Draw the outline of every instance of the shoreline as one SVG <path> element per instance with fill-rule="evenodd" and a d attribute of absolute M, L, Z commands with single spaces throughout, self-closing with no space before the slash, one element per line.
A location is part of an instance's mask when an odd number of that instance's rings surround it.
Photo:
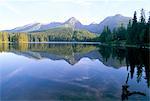
<path fill-rule="evenodd" d="M 49 42 L 24 42 L 20 44 L 95 44 L 100 45 L 102 43 L 100 42 L 74 42 L 60 41 L 53 41 Z M 13 42 L 8 42 L 8 44 L 13 44 L 17 44 L 19 43 Z M 1 44 L 7 44 L 6 42 L 1 42 L 3 43 L 0 43 Z"/>
<path fill-rule="evenodd" d="M 106 46 L 119 47 L 126 47 L 137 48 L 141 48 L 145 49 L 143 48 L 150 49 L 150 47 L 145 45 L 139 46 L 141 45 L 128 44 L 114 44 L 108 43 L 110 44 L 106 43 L 102 43 L 100 44 Z"/>
<path fill-rule="evenodd" d="M 139 48 L 145 48 L 150 49 L 150 47 L 145 45 L 141 45 L 140 47 L 140 45 L 126 44 L 113 44 L 115 43 L 111 44 L 113 43 L 108 43 L 94 42 L 74 42 L 60 41 L 53 41 L 49 42 L 24 42 L 20 44 L 80 44 L 95 45 L 101 45 L 105 46 L 120 47 L 124 47 Z M 1 44 L 19 44 L 15 42 L 7 42 L 9 43 L 5 42 L 4 42 L 0 43 Z"/>

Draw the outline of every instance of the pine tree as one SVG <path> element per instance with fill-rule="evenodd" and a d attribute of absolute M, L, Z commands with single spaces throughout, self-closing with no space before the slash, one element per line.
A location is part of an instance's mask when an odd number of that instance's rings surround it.
<path fill-rule="evenodd" d="M 121 25 L 117 30 L 117 36 L 118 40 L 125 40 L 126 38 L 126 32 L 127 32 L 123 24 L 121 24 Z"/>
<path fill-rule="evenodd" d="M 141 14 L 140 21 L 138 25 L 138 30 L 137 37 L 138 43 L 143 44 L 144 44 L 144 36 L 146 29 L 145 15 L 145 13 L 144 9 L 141 9 Z"/>
<path fill-rule="evenodd" d="M 129 20 L 129 22 L 127 26 L 127 36 L 126 34 L 127 43 L 131 43 L 132 37 L 131 33 L 132 35 L 132 27 L 131 20 Z"/>
<path fill-rule="evenodd" d="M 130 36 L 132 38 L 131 43 L 134 44 L 138 42 L 138 41 L 137 38 L 138 40 L 137 36 L 138 38 L 137 33 L 137 29 L 138 25 L 137 20 L 137 14 L 135 10 L 134 15 L 132 25 L 132 32 Z"/>
<path fill-rule="evenodd" d="M 112 37 L 111 32 L 108 26 L 105 26 L 102 33 L 101 33 L 100 37 L 100 41 L 103 42 L 108 42 L 112 40 Z"/>
<path fill-rule="evenodd" d="M 112 34 L 112 41 L 118 40 L 117 39 L 117 32 L 116 28 L 114 28 Z"/>
<path fill-rule="evenodd" d="M 136 25 L 137 23 L 137 15 L 136 10 L 134 13 L 133 22 L 132 26 Z"/>

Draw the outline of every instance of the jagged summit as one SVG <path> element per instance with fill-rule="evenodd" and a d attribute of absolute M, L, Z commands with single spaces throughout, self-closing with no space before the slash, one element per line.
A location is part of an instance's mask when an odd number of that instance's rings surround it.
<path fill-rule="evenodd" d="M 81 23 L 74 17 L 72 17 L 68 19 L 65 23 L 75 25 L 77 23 Z"/>
<path fill-rule="evenodd" d="M 78 20 L 74 17 L 69 18 L 67 21 L 72 22 L 78 22 Z"/>
<path fill-rule="evenodd" d="M 65 23 L 64 21 L 64 25 L 68 27 L 77 28 L 77 29 L 83 26 L 80 22 L 80 21 L 75 18 L 76 17 L 73 17 L 69 18 Z"/>

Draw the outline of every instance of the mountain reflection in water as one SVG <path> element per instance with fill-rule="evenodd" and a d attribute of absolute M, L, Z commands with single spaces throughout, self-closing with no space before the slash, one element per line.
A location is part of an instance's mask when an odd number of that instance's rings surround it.
<path fill-rule="evenodd" d="M 0 100 L 5 101 L 15 100 L 16 101 L 25 100 L 29 100 L 62 101 L 100 101 L 117 101 L 124 100 L 135 101 L 133 100 L 147 101 L 149 100 L 150 72 L 150 67 L 149 58 L 150 54 L 149 49 L 128 48 L 120 47 L 113 47 L 96 45 L 72 44 L 21 44 L 17 45 L 9 44 L 0 44 L 0 72 L 1 76 L 0 81 Z"/>

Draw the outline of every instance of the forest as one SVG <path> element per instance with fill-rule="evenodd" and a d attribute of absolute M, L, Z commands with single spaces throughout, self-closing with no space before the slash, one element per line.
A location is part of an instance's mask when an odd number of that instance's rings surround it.
<path fill-rule="evenodd" d="M 10 42 L 15 43 L 20 43 L 37 42 L 42 42 L 59 41 L 91 41 L 94 37 L 95 39 L 96 35 L 85 30 L 74 30 L 73 28 L 69 28 L 61 27 L 59 28 L 55 28 L 43 31 L 39 31 L 27 33 L 23 32 L 14 33 L 4 32 L 0 32 L 0 43 L 6 43 Z"/>
<path fill-rule="evenodd" d="M 145 12 L 143 8 L 141 11 L 141 14 L 139 22 L 137 19 L 137 14 L 135 10 L 134 14 L 133 19 L 129 21 L 128 26 L 127 24 L 127 29 L 122 23 L 120 27 L 112 29 L 114 30 L 112 31 L 110 30 L 108 26 L 104 27 L 104 29 L 100 36 L 95 40 L 98 40 L 103 43 L 109 43 L 122 44 L 126 44 L 143 45 L 149 45 L 150 37 L 150 14 L 147 22 L 146 21 Z"/>

